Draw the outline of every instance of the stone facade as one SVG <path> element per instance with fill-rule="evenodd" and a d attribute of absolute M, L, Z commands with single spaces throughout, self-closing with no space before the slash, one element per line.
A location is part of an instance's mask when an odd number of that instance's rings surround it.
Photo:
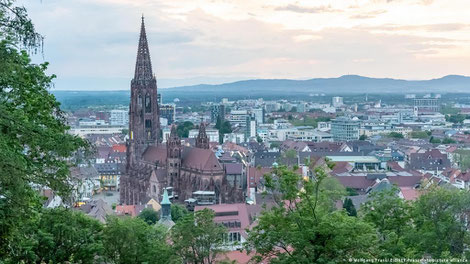
<path fill-rule="evenodd" d="M 244 190 L 236 186 L 230 186 L 227 182 L 225 170 L 209 147 L 209 141 L 205 129 L 205 124 L 201 123 L 196 142 L 196 147 L 183 147 L 177 133 L 176 126 L 172 125 L 170 134 L 165 145 L 160 142 L 159 133 L 160 129 L 156 79 L 152 72 L 149 50 L 145 30 L 144 21 L 142 21 L 135 75 L 131 83 L 131 92 L 129 128 L 129 138 L 127 150 L 127 162 L 125 171 L 121 177 L 120 204 L 143 204 L 152 198 L 159 201 L 164 188 L 173 187 L 173 200 L 181 203 L 191 197 L 194 191 L 215 191 L 219 203 L 229 203 L 242 202 L 244 198 Z"/>

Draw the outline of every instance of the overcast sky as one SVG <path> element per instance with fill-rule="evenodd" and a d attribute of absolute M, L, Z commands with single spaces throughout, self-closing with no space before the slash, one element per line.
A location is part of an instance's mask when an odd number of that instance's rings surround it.
<path fill-rule="evenodd" d="M 127 90 L 133 74 L 140 26 L 140 16 L 144 13 L 153 66 L 160 87 L 205 83 L 218 83 L 250 78 L 280 78 L 303 79 L 322 77 L 335 77 L 347 74 L 357 74 L 372 77 L 385 77 L 411 79 L 424 79 L 437 78 L 450 74 L 470 75 L 470 4 L 468 0 L 311 0 L 305 1 L 271 0 L 23 0 L 38 31 L 45 36 L 44 56 L 35 57 L 38 62 L 45 60 L 50 62 L 50 72 L 58 75 L 55 90 Z"/>

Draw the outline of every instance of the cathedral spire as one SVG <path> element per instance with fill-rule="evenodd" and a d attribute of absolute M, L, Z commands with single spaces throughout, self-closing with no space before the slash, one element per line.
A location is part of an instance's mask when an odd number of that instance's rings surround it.
<path fill-rule="evenodd" d="M 144 16 L 142 14 L 142 19 L 140 35 L 138 47 L 137 57 L 135 71 L 134 81 L 148 81 L 153 79 L 152 67 L 151 62 L 149 49 L 147 39 L 144 20 Z"/>
<path fill-rule="evenodd" d="M 204 122 L 201 122 L 198 135 L 196 139 L 196 148 L 210 149 L 209 148 L 209 141 L 208 137 L 206 133 L 206 130 Z"/>

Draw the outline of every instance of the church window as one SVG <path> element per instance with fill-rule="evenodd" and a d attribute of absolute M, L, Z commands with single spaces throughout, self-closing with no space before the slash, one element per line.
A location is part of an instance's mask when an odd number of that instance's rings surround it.
<path fill-rule="evenodd" d="M 151 111 L 151 102 L 150 95 L 148 94 L 146 94 L 145 99 L 145 111 L 146 113 L 150 113 Z"/>
<path fill-rule="evenodd" d="M 138 105 L 141 106 L 142 106 L 142 96 L 140 93 L 138 96 Z"/>
<path fill-rule="evenodd" d="M 145 128 L 147 129 L 151 129 L 152 125 L 152 121 L 148 119 L 146 120 L 145 121 Z"/>
<path fill-rule="evenodd" d="M 153 193 L 155 193 L 156 195 L 157 190 L 155 185 L 153 185 Z"/>

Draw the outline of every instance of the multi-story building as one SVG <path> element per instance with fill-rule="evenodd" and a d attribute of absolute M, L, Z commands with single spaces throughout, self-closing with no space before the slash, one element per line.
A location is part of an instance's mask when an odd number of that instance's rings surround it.
<path fill-rule="evenodd" d="M 332 97 L 332 106 L 335 107 L 340 107 L 344 105 L 343 101 L 343 97 Z"/>
<path fill-rule="evenodd" d="M 160 117 L 168 119 L 167 120 L 169 125 L 175 122 L 175 105 L 173 104 L 165 104 L 159 106 L 160 108 Z"/>
<path fill-rule="evenodd" d="M 265 120 L 265 112 L 264 108 L 258 108 L 256 109 L 252 109 L 251 111 L 254 116 L 255 120 L 256 120 L 257 124 L 264 124 Z"/>
<path fill-rule="evenodd" d="M 110 115 L 110 123 L 111 125 L 122 126 L 127 126 L 129 122 L 129 114 L 128 110 L 111 110 Z"/>
<path fill-rule="evenodd" d="M 225 120 L 225 105 L 223 104 L 213 104 L 211 107 L 211 123 L 216 123 L 219 118 L 222 120 Z"/>
<path fill-rule="evenodd" d="M 251 138 L 256 137 L 257 133 L 255 132 L 257 132 L 256 127 L 257 129 L 257 123 L 254 117 L 247 117 L 246 122 L 246 134 L 245 138 L 247 139 Z"/>
<path fill-rule="evenodd" d="M 439 112 L 440 110 L 440 99 L 438 98 L 417 98 L 413 99 L 415 109 L 416 109 L 418 113 L 423 112 Z"/>
<path fill-rule="evenodd" d="M 347 117 L 340 117 L 333 120 L 332 119 L 331 126 L 331 132 L 333 136 L 334 141 L 345 141 L 358 140 L 359 138 L 360 121 L 358 120 L 351 119 Z"/>
<path fill-rule="evenodd" d="M 249 114 L 247 110 L 232 110 L 229 116 L 229 121 L 233 127 L 234 126 L 236 125 L 239 126 L 245 126 L 247 117 L 249 117 Z"/>
<path fill-rule="evenodd" d="M 280 108 L 280 104 L 277 102 L 266 102 L 265 104 L 265 108 L 266 112 L 275 112 L 279 110 Z"/>
<path fill-rule="evenodd" d="M 208 137 L 210 142 L 219 142 L 219 132 L 217 129 L 207 128 L 206 129 L 206 133 Z M 199 131 L 198 129 L 193 129 L 189 131 L 188 139 L 189 138 L 197 138 Z"/>

